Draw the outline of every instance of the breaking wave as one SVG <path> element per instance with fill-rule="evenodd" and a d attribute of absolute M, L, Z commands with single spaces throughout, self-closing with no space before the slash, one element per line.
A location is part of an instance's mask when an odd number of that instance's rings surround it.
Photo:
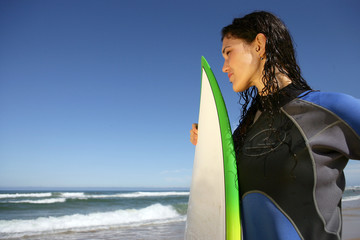
<path fill-rule="evenodd" d="M 119 227 L 124 226 L 163 223 L 169 222 L 184 221 L 186 216 L 180 215 L 171 205 L 167 206 L 160 204 L 154 204 L 141 209 L 133 209 L 119 210 L 108 212 L 91 213 L 86 215 L 82 214 L 78 214 L 55 217 L 41 217 L 36 219 L 22 220 L 18 219 L 12 220 L 0 220 L 0 239 L 3 237 L 18 237 L 37 234 L 45 232 L 60 232 L 67 231 L 88 230 L 107 229 L 111 227 Z"/>

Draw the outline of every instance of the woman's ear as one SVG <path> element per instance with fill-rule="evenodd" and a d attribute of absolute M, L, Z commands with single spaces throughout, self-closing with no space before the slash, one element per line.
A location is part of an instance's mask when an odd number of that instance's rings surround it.
<path fill-rule="evenodd" d="M 255 43 L 256 51 L 259 55 L 259 58 L 264 59 L 266 58 L 266 48 L 265 50 L 266 42 L 266 36 L 262 33 L 258 33 L 256 37 L 254 43 Z"/>

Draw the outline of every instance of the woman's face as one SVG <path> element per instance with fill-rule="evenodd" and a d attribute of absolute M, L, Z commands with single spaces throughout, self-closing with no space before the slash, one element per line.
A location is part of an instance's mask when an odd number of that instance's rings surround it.
<path fill-rule="evenodd" d="M 224 60 L 223 72 L 228 73 L 228 77 L 233 86 L 233 90 L 236 92 L 241 92 L 247 89 L 252 86 L 256 86 L 259 90 L 263 88 L 262 80 L 262 73 L 264 66 L 260 59 L 259 52 L 259 47 L 256 43 L 256 41 L 250 44 L 243 40 L 238 38 L 228 37 L 223 38 L 222 52 Z"/>

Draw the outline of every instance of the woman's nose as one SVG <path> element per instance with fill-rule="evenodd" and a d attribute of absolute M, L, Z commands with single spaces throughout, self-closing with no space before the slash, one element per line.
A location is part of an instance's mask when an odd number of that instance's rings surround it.
<path fill-rule="evenodd" d="M 224 64 L 222 70 L 224 73 L 228 72 L 229 67 L 227 61 L 224 61 Z"/>

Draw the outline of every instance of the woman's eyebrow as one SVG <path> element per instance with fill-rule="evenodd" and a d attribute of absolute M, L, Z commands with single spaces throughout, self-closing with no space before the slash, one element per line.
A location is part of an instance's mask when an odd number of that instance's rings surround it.
<path fill-rule="evenodd" d="M 231 46 L 225 46 L 222 51 L 223 55 L 225 52 L 226 48 L 229 48 Z"/>

